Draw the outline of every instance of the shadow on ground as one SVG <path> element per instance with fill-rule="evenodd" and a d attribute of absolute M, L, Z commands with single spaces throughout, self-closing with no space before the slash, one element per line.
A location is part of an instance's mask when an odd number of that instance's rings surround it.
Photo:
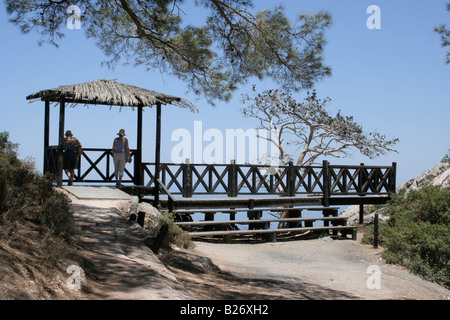
<path fill-rule="evenodd" d="M 332 290 L 328 288 L 295 279 L 266 279 L 246 278 L 238 277 L 223 271 L 213 264 L 209 258 L 186 252 L 178 252 L 174 251 L 161 258 L 167 266 L 195 299 L 214 300 L 226 299 L 255 300 L 273 300 L 277 299 L 290 300 L 309 300 L 356 299 L 357 297 L 342 291 Z"/>

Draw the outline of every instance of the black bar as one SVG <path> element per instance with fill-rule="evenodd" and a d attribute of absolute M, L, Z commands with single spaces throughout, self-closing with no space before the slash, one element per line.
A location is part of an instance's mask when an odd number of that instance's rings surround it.
<path fill-rule="evenodd" d="M 362 204 L 359 204 L 359 223 L 362 224 L 364 223 L 364 204 L 360 203 Z"/>
<path fill-rule="evenodd" d="M 144 181 L 141 169 L 142 159 L 142 133 L 143 111 L 143 106 L 138 106 L 137 117 L 137 151 L 135 152 L 134 159 L 134 183 L 137 185 L 143 185 Z"/>
<path fill-rule="evenodd" d="M 137 217 L 137 223 L 142 227 L 144 227 L 145 217 L 145 212 L 143 211 L 139 211 Z"/>
<path fill-rule="evenodd" d="M 326 208 L 330 205 L 330 186 L 331 182 L 330 179 L 329 164 L 327 160 L 323 160 L 322 179 L 323 177 L 323 204 Z"/>
<path fill-rule="evenodd" d="M 231 160 L 231 162 L 229 166 L 228 174 L 229 182 L 229 197 L 236 197 L 238 192 L 237 193 L 238 188 L 237 179 L 237 168 L 235 162 L 235 160 Z"/>
<path fill-rule="evenodd" d="M 45 101 L 45 105 L 44 126 L 44 162 L 43 173 L 45 174 L 48 170 L 47 165 L 48 161 L 48 157 L 47 150 L 49 146 L 49 136 L 50 116 L 50 103 L 49 101 Z"/>
<path fill-rule="evenodd" d="M 379 218 L 378 213 L 375 213 L 374 218 L 374 248 L 378 248 L 378 240 L 379 228 L 378 230 L 379 224 Z"/>
<path fill-rule="evenodd" d="M 392 168 L 390 180 L 390 188 L 389 192 L 396 193 L 396 179 L 397 163 L 395 162 L 392 163 Z"/>
<path fill-rule="evenodd" d="M 183 197 L 192 197 L 193 192 L 192 175 L 192 167 L 190 163 L 189 164 L 189 159 L 186 159 L 186 163 L 184 164 L 183 165 L 183 182 L 182 191 Z"/>
<path fill-rule="evenodd" d="M 59 123 L 59 138 L 58 149 L 57 170 L 57 182 L 58 186 L 62 186 L 63 174 L 63 149 L 64 135 L 65 113 L 65 103 L 64 98 L 61 98 L 60 104 Z"/>
<path fill-rule="evenodd" d="M 295 188 L 295 180 L 296 178 L 295 169 L 292 161 L 290 161 L 287 173 L 287 183 L 288 195 L 291 196 L 295 196 L 296 191 Z"/>
<path fill-rule="evenodd" d="M 156 129 L 156 137 L 155 158 L 155 174 L 154 172 L 155 180 L 155 192 L 154 203 L 157 205 L 159 201 L 159 183 L 157 183 L 157 179 L 158 181 L 160 177 L 160 154 L 161 132 L 161 103 L 157 103 Z"/>

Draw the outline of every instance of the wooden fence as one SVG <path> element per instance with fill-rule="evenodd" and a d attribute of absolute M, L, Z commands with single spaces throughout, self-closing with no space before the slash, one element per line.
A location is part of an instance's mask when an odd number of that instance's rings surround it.
<path fill-rule="evenodd" d="M 396 179 L 396 163 L 391 166 L 341 165 L 331 165 L 325 160 L 321 166 L 295 166 L 291 163 L 286 166 L 273 167 L 261 165 L 221 164 L 183 164 L 161 163 L 160 168 L 159 178 L 166 187 L 172 194 L 187 197 L 198 195 L 226 195 L 230 197 L 235 197 L 241 195 L 265 195 L 269 194 L 285 196 L 308 195 L 320 194 L 326 197 L 338 195 L 360 196 L 373 195 L 386 195 L 395 191 Z M 155 185 L 154 163 L 142 163 L 144 176 L 149 185 Z"/>
<path fill-rule="evenodd" d="M 182 164 L 166 163 L 159 163 L 159 179 L 169 192 L 174 195 L 180 195 L 187 198 L 195 196 L 208 195 L 218 195 L 232 197 L 244 195 L 276 195 L 283 196 L 310 195 L 323 195 L 324 199 L 339 195 L 350 196 L 385 195 L 395 191 L 396 181 L 396 162 L 389 166 L 345 165 L 332 165 L 323 160 L 322 165 L 308 166 L 294 166 L 291 162 L 287 165 L 275 167 L 267 165 L 231 164 L 196 164 L 186 163 Z M 93 148 L 84 148 L 75 177 L 75 182 L 98 183 L 114 182 L 114 166 L 111 149 Z M 156 181 L 155 169 L 156 163 L 146 163 L 139 164 L 133 162 L 132 166 L 127 164 L 123 182 L 138 185 L 154 186 Z M 58 147 L 49 147 L 44 158 L 44 172 L 57 172 Z M 132 158 L 138 150 L 131 150 Z"/>

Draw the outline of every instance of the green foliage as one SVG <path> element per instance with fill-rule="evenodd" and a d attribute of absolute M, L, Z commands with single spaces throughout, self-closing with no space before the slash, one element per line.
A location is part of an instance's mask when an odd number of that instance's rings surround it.
<path fill-rule="evenodd" d="M 66 10 L 70 4 L 80 7 L 82 28 L 89 38 L 94 39 L 107 58 L 106 64 L 112 67 L 122 61 L 169 73 L 184 81 L 192 92 L 203 95 L 211 102 L 217 100 L 229 100 L 233 92 L 242 84 L 253 78 L 269 78 L 287 90 L 298 90 L 312 87 L 315 83 L 331 74 L 330 68 L 323 63 L 323 48 L 326 42 L 324 34 L 331 24 L 331 16 L 323 11 L 312 14 L 299 14 L 296 21 L 290 21 L 286 16 L 282 7 L 255 12 L 252 0 L 219 1 L 214 0 L 178 1 L 169 0 L 149 1 L 126 0 L 114 1 L 98 0 L 48 1 L 6 0 L 6 9 L 11 21 L 25 33 L 36 31 L 42 36 L 40 44 L 47 43 L 57 45 L 67 29 L 66 24 L 69 16 Z M 194 14 L 204 13 L 203 17 L 196 17 L 195 24 L 184 21 L 185 16 L 191 19 Z"/>
<path fill-rule="evenodd" d="M 437 186 L 430 186 L 417 190 L 413 190 L 406 193 L 395 195 L 388 205 L 386 211 L 390 218 L 386 224 L 380 226 L 380 242 L 385 249 L 382 256 L 389 263 L 399 264 L 406 267 L 413 272 L 445 286 L 450 288 L 450 190 L 441 188 Z"/>
<path fill-rule="evenodd" d="M 183 230 L 178 226 L 174 223 L 175 219 L 175 215 L 167 210 L 161 210 L 161 217 L 162 221 L 168 224 L 168 231 L 166 236 L 163 242 L 162 248 L 168 250 L 172 244 L 178 247 L 187 249 L 193 247 L 194 245 L 190 236 L 189 233 Z"/>
<path fill-rule="evenodd" d="M 448 27 L 444 24 L 434 28 L 434 31 L 441 35 L 441 43 L 442 47 L 446 47 L 450 46 L 450 28 Z M 450 64 L 450 51 L 448 51 L 447 54 L 446 59 L 446 63 L 449 64 Z M 446 4 L 447 8 L 447 12 L 448 10 L 450 13 L 450 3 L 448 3 Z"/>
<path fill-rule="evenodd" d="M 3 131 L 0 135 L 0 226 L 16 226 L 24 220 L 28 220 L 37 223 L 41 226 L 41 231 L 49 234 L 53 234 L 65 237 L 69 237 L 75 233 L 75 227 L 72 214 L 70 210 L 70 201 L 68 197 L 54 189 L 52 181 L 47 176 L 43 176 L 35 171 L 33 163 L 24 161 L 17 158 L 17 145 L 9 142 L 9 134 Z"/>
<path fill-rule="evenodd" d="M 442 159 L 441 162 L 442 163 L 450 163 L 450 149 L 449 149 Z"/>

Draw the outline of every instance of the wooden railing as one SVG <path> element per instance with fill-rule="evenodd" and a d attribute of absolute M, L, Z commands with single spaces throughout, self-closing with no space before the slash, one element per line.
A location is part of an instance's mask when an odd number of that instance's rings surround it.
<path fill-rule="evenodd" d="M 396 181 L 396 163 L 389 166 L 345 165 L 330 165 L 327 161 L 323 161 L 322 165 L 308 166 L 294 166 L 291 162 L 289 165 L 274 167 L 267 165 L 231 164 L 190 164 L 159 163 L 159 180 L 171 194 L 186 197 L 191 197 L 201 195 L 226 195 L 230 197 L 245 195 L 276 195 L 283 196 L 310 195 L 319 194 L 326 198 L 339 195 L 359 196 L 374 195 L 386 195 L 395 191 Z M 93 148 L 84 148 L 76 172 L 75 182 L 86 182 L 91 183 L 114 182 L 114 166 L 111 149 Z M 155 172 L 156 163 L 145 163 L 139 164 L 134 161 L 126 166 L 123 182 L 138 185 L 156 186 Z M 44 165 L 44 172 L 56 172 L 58 155 L 58 148 L 53 146 L 47 149 Z M 130 150 L 133 159 L 138 150 Z"/>
<path fill-rule="evenodd" d="M 77 167 L 75 171 L 75 182 L 97 183 L 108 182 L 115 182 L 114 170 L 115 171 L 112 149 L 100 148 L 83 148 L 83 153 L 79 158 Z M 47 149 L 44 166 L 44 172 L 56 173 L 59 153 L 57 146 L 52 146 Z M 135 182 L 135 171 L 134 164 L 130 165 L 126 165 L 124 176 L 122 182 L 126 183 Z M 130 150 L 132 160 L 136 152 L 136 150 Z M 63 174 L 63 181 L 67 181 L 67 177 Z"/>
<path fill-rule="evenodd" d="M 195 195 L 226 195 L 233 197 L 240 195 L 254 195 L 269 194 L 285 196 L 292 196 L 310 194 L 322 194 L 326 197 L 337 195 L 355 195 L 359 196 L 374 195 L 386 195 L 395 191 L 396 163 L 391 166 L 371 166 L 359 165 L 353 166 L 331 165 L 325 160 L 321 166 L 295 166 L 291 163 L 286 166 L 273 167 L 264 165 L 212 164 L 183 164 L 161 163 L 159 177 L 161 181 L 172 194 L 190 198 Z M 155 185 L 155 163 L 142 163 L 144 178 L 148 185 Z"/>

